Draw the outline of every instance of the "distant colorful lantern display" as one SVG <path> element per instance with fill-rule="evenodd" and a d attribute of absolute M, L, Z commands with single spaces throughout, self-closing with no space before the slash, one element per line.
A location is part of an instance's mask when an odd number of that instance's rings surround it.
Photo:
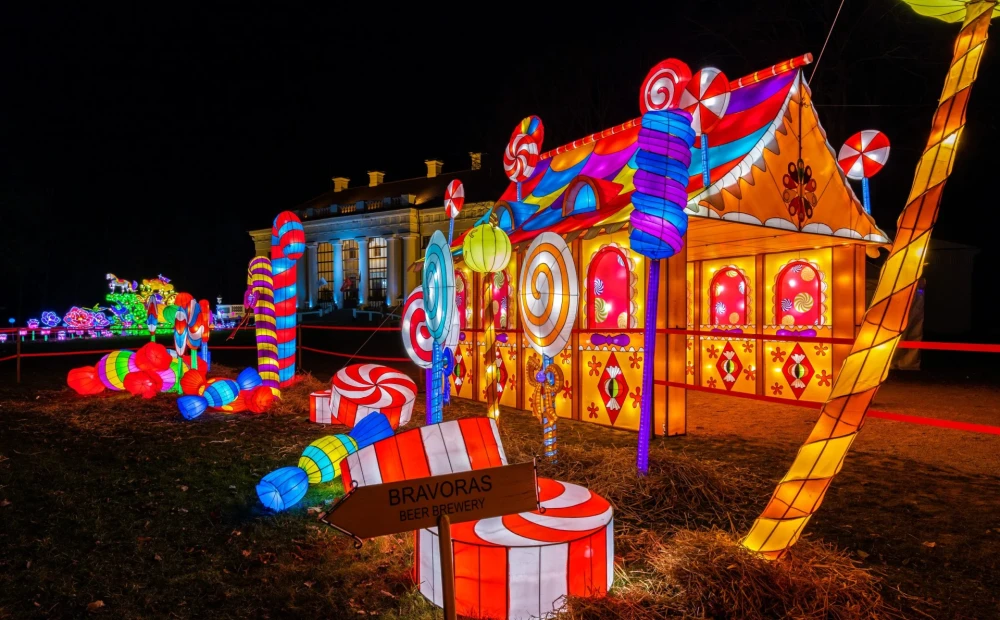
<path fill-rule="evenodd" d="M 838 155 L 838 163 L 846 176 L 853 180 L 862 180 L 863 202 L 866 213 L 871 213 L 870 202 L 869 179 L 880 171 L 888 160 L 890 149 L 890 142 L 885 134 L 877 130 L 863 130 L 850 137 L 841 148 Z"/>
<path fill-rule="evenodd" d="M 304 229 L 297 215 L 289 211 L 284 211 L 277 216 L 272 227 L 271 248 L 271 263 L 274 293 L 274 308 L 276 320 L 277 356 L 280 387 L 286 387 L 292 383 L 295 373 L 296 335 L 297 273 L 295 265 L 305 252 L 305 236 Z"/>

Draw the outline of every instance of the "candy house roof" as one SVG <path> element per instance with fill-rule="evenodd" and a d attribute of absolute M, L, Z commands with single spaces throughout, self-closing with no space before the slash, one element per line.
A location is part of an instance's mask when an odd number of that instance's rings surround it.
<path fill-rule="evenodd" d="M 811 93 L 799 69 L 788 69 L 809 60 L 803 57 L 733 82 L 728 110 L 709 135 L 710 186 L 704 188 L 700 138 L 694 144 L 689 173 L 687 212 L 689 216 L 688 249 L 705 258 L 713 256 L 709 248 L 730 243 L 729 252 L 748 253 L 848 243 L 885 244 L 890 240 L 863 208 L 840 167 L 811 102 Z M 511 182 L 495 209 L 513 244 L 528 242 L 542 231 L 553 231 L 572 238 L 616 231 L 629 225 L 640 119 L 636 119 L 543 154 L 531 177 L 521 185 L 522 200 L 517 200 L 517 186 Z M 816 182 L 811 189 L 813 209 L 802 218 L 791 215 L 787 201 L 798 195 L 798 189 L 788 190 L 785 177 L 800 157 Z M 577 208 L 579 189 L 584 186 L 590 201 L 585 208 Z"/>

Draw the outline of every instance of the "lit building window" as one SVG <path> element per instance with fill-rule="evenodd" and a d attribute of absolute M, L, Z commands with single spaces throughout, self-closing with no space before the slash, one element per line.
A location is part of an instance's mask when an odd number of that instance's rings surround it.
<path fill-rule="evenodd" d="M 387 257 L 387 240 L 383 238 L 373 237 L 368 239 L 368 278 L 369 282 L 367 303 L 378 303 L 386 301 L 388 264 Z"/>
<path fill-rule="evenodd" d="M 748 318 L 749 294 L 750 288 L 745 275 L 735 268 L 731 267 L 725 267 L 716 272 L 711 280 L 709 292 L 710 302 L 711 325 L 745 325 L 749 323 Z"/>
<path fill-rule="evenodd" d="M 342 289 L 343 297 L 345 304 L 349 302 L 357 303 L 358 295 L 359 257 L 358 253 L 359 249 L 358 242 L 352 239 L 343 240 L 342 250 L 343 268 L 343 282 Z"/>
<path fill-rule="evenodd" d="M 822 274 L 816 266 L 805 260 L 793 260 L 783 267 L 777 276 L 775 288 L 775 316 L 780 324 L 785 326 L 800 325 L 823 325 L 823 291 Z"/>
<path fill-rule="evenodd" d="M 321 303 L 328 303 L 333 301 L 333 246 L 329 243 L 320 243 L 317 248 L 318 270 L 318 276 L 321 282 L 318 291 L 318 301 Z"/>
<path fill-rule="evenodd" d="M 632 284 L 632 276 L 629 259 L 622 248 L 611 245 L 599 250 L 590 264 L 587 279 L 587 310 L 588 328 L 593 329 L 628 329 L 632 324 L 631 292 Z M 583 185 L 584 190 L 590 190 L 589 186 Z"/>

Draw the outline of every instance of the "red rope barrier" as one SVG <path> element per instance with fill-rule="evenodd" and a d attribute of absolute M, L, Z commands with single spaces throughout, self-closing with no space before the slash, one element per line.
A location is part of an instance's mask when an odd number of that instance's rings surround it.
<path fill-rule="evenodd" d="M 874 410 L 870 410 L 868 414 L 872 417 L 911 424 L 922 425 L 961 431 L 1000 435 L 1000 427 L 981 424 L 938 419 L 919 416 Z M 732 396 L 771 403 L 819 410 L 823 403 L 813 402 L 794 401 L 761 395 L 731 392 L 705 387 L 670 381 L 654 380 L 654 384 L 680 388 L 726 396 Z"/>
<path fill-rule="evenodd" d="M 221 346 L 211 346 L 209 351 L 224 350 L 255 350 L 258 348 L 256 346 L 244 345 L 225 345 Z"/>
<path fill-rule="evenodd" d="M 0 362 L 16 359 L 17 355 L 12 355 L 2 358 L 0 358 Z"/>
<path fill-rule="evenodd" d="M 76 351 L 54 352 L 32 353 L 22 353 L 21 358 L 42 357 L 51 357 L 77 355 L 89 355 L 107 353 L 126 349 L 106 349 L 102 350 L 90 350 Z"/>
<path fill-rule="evenodd" d="M 332 326 L 310 325 L 300 325 L 300 329 L 311 329 L 335 331 L 374 331 L 385 332 L 387 331 L 398 332 L 400 328 L 398 327 L 374 327 L 352 326 Z"/>
<path fill-rule="evenodd" d="M 900 348 L 934 350 L 972 352 L 1000 353 L 1000 345 L 994 344 L 959 343 L 937 342 L 909 341 L 901 341 L 898 346 Z"/>
<path fill-rule="evenodd" d="M 412 361 L 408 358 L 388 357 L 384 357 L 360 355 L 354 355 L 322 350 L 309 347 L 301 346 L 301 350 L 340 357 L 347 358 L 352 358 L 362 360 L 401 362 L 407 362 Z"/>

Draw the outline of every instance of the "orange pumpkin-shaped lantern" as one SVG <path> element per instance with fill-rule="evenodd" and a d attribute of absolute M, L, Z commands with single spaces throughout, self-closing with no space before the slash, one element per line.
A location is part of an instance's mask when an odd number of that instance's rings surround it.
<path fill-rule="evenodd" d="M 191 369 L 184 373 L 181 379 L 181 388 L 184 395 L 201 395 L 207 383 L 205 375 L 201 369 Z"/>

